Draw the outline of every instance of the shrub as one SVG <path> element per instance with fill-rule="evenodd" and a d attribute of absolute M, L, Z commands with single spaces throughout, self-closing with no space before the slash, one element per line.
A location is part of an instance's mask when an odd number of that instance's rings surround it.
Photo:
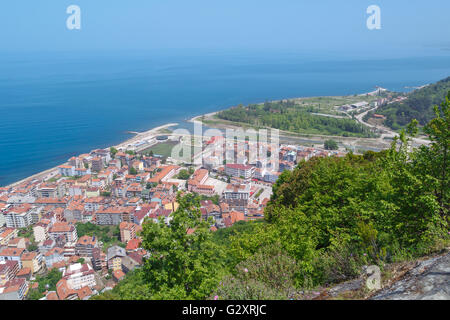
<path fill-rule="evenodd" d="M 295 285 L 295 278 L 299 272 L 299 268 L 296 261 L 281 250 L 279 244 L 273 244 L 262 248 L 247 260 L 243 261 L 236 266 L 234 275 L 225 277 L 218 289 L 216 294 L 221 299 L 286 299 L 294 294 L 296 290 Z"/>

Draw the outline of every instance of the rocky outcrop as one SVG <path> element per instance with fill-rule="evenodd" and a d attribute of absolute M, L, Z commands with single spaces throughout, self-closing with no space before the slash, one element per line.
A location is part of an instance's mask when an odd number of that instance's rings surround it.
<path fill-rule="evenodd" d="M 390 286 L 381 290 L 371 297 L 372 300 L 450 300 L 450 252 L 443 255 L 418 262 L 415 266 L 408 271 L 402 278 L 395 282 Z"/>

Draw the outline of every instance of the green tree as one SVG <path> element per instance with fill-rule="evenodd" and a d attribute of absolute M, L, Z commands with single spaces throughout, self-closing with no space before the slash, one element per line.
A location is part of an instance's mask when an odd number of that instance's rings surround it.
<path fill-rule="evenodd" d="M 110 152 L 112 156 L 112 158 L 115 158 L 116 153 L 117 155 L 118 150 L 116 148 L 112 147 L 110 147 Z"/>
<path fill-rule="evenodd" d="M 338 144 L 335 140 L 329 139 L 324 142 L 324 148 L 327 150 L 338 150 Z"/>
<path fill-rule="evenodd" d="M 178 179 L 186 180 L 189 179 L 190 175 L 191 175 L 188 170 L 185 169 L 181 169 L 177 176 Z"/>
<path fill-rule="evenodd" d="M 36 243 L 31 243 L 27 248 L 27 250 L 30 252 L 39 250 L 38 249 L 38 247 Z"/>
<path fill-rule="evenodd" d="M 31 289 L 27 295 L 27 300 L 38 300 L 44 297 L 44 294 L 39 291 L 40 290 L 35 289 Z"/>
<path fill-rule="evenodd" d="M 157 185 L 157 183 L 147 183 L 146 185 L 146 189 L 150 189 L 156 187 Z"/>
<path fill-rule="evenodd" d="M 145 281 L 148 285 L 155 299 L 202 299 L 208 296 L 217 285 L 220 280 L 222 267 L 220 263 L 223 259 L 220 247 L 211 240 L 212 235 L 209 229 L 209 223 L 201 219 L 201 214 L 199 209 L 199 199 L 191 194 L 177 198 L 180 206 L 173 215 L 173 219 L 168 226 L 162 219 L 157 223 L 144 223 L 141 235 L 143 239 L 143 247 L 149 251 L 150 255 L 143 267 Z"/>
<path fill-rule="evenodd" d="M 432 142 L 431 146 L 427 151 L 427 157 L 430 161 L 430 174 L 437 180 L 437 184 L 435 192 L 439 203 L 442 209 L 442 214 L 448 214 L 450 189 L 450 176 L 448 172 L 449 168 L 449 161 L 448 157 L 450 141 L 450 90 L 445 100 L 440 107 L 434 107 L 435 117 L 425 127 L 424 131 L 428 134 Z"/>
<path fill-rule="evenodd" d="M 44 276 L 37 275 L 36 278 L 36 282 L 38 282 L 38 290 L 41 294 L 42 293 L 48 290 L 49 291 L 56 291 L 56 285 L 58 281 L 62 278 L 62 273 L 56 268 L 55 268 L 50 271 Z"/>

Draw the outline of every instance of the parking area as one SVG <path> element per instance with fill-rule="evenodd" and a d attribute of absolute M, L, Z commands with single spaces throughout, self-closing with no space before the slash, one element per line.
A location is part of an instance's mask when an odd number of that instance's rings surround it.
<path fill-rule="evenodd" d="M 209 177 L 205 183 L 206 185 L 210 185 L 214 186 L 215 192 L 221 196 L 227 185 L 227 183 L 223 181 Z"/>

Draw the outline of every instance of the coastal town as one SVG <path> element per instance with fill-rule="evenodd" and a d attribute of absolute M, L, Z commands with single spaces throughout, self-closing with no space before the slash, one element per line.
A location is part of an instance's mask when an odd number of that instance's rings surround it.
<path fill-rule="evenodd" d="M 197 161 L 186 163 L 168 156 L 159 155 L 148 149 L 135 149 L 141 142 L 137 140 L 114 147 L 94 150 L 89 153 L 71 157 L 66 163 L 40 174 L 0 189 L 0 300 L 22 300 L 26 299 L 55 300 L 86 300 L 113 287 L 125 277 L 127 273 L 141 266 L 150 253 L 142 247 L 140 233 L 143 224 L 161 220 L 169 224 L 178 207 L 177 194 L 196 193 L 201 199 L 201 218 L 211 222 L 210 229 L 212 233 L 240 222 L 264 219 L 264 209 L 272 193 L 272 186 L 283 171 L 293 170 L 298 163 L 316 157 L 345 156 L 344 151 L 313 147 L 267 143 L 256 143 L 256 149 L 265 151 L 264 157 L 249 157 L 253 147 L 250 141 L 230 141 L 221 136 L 205 136 L 201 138 L 201 146 L 193 156 Z M 174 134 L 161 135 L 152 130 L 152 137 L 155 141 L 186 140 Z M 227 160 L 231 157 L 234 161 L 223 160 L 223 154 Z"/>
<path fill-rule="evenodd" d="M 177 319 L 281 318 L 285 314 L 303 314 L 310 304 L 313 316 L 336 315 L 343 303 L 343 313 L 350 314 L 346 300 L 357 305 L 367 301 L 450 300 L 450 78 L 449 1 L 332 1 L 133 1 L 4 1 L 0 20 L 3 24 L 0 79 L 0 303 L 7 306 L 54 303 L 54 307 L 77 304 L 90 316 L 125 313 L 130 317 L 129 303 L 142 313 Z M 23 309 L 18 314 L 35 313 L 37 308 Z M 381 317 L 386 316 L 386 308 L 376 308 Z"/>

